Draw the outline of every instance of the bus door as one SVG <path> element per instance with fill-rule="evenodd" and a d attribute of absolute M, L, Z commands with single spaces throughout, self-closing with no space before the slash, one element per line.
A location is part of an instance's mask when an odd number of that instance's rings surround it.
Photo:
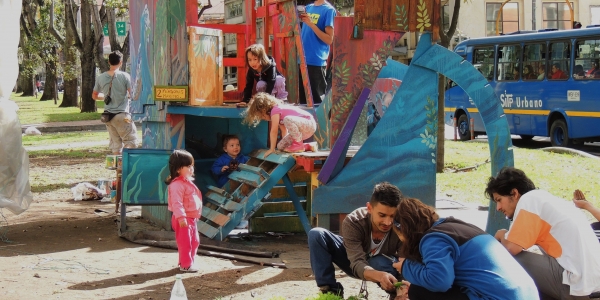
<path fill-rule="evenodd" d="M 522 48 L 520 44 L 515 44 L 511 45 L 499 45 L 497 54 L 496 93 L 500 99 L 508 121 L 510 130 L 512 134 L 527 135 L 531 135 L 531 116 L 527 110 L 521 105 L 526 98 L 527 88 L 525 80 L 526 74 L 523 73 L 524 67 L 522 61 Z"/>

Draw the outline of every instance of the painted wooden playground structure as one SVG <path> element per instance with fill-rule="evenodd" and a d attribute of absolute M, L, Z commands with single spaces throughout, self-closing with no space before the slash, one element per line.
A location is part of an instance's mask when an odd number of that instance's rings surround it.
<path fill-rule="evenodd" d="M 131 111 L 135 119 L 142 122 L 142 149 L 125 149 L 123 155 L 121 231 L 126 231 L 125 216 L 127 205 L 141 205 L 143 217 L 169 230 L 171 217 L 167 209 L 167 191 L 164 180 L 168 174 L 168 157 L 173 149 L 187 149 L 195 156 L 196 182 L 203 194 L 204 206 L 198 228 L 207 237 L 222 240 L 244 219 L 249 219 L 250 232 L 307 231 L 314 225 L 338 230 L 345 215 L 368 202 L 373 187 L 377 182 L 387 181 L 397 185 L 404 193 L 435 206 L 436 168 L 438 73 L 444 74 L 462 87 L 474 100 L 482 115 L 489 137 L 493 173 L 513 163 L 510 135 L 500 102 L 479 72 L 459 56 L 435 44 L 439 27 L 440 0 L 369 0 L 356 0 L 354 17 L 335 17 L 332 69 L 332 86 L 321 105 L 313 105 L 308 81 L 299 82 L 299 72 L 307 77 L 295 0 L 264 0 L 262 6 L 255 7 L 255 1 L 245 1 L 246 24 L 198 24 L 197 0 L 131 0 L 129 5 L 131 22 L 131 68 L 133 87 Z M 319 126 L 314 137 L 320 151 L 294 154 L 280 152 L 263 157 L 267 147 L 268 125 L 264 122 L 254 129 L 241 123 L 241 110 L 234 105 L 241 100 L 241 90 L 223 92 L 223 67 L 238 67 L 238 89 L 245 85 L 246 64 L 243 49 L 256 42 L 257 30 L 254 20 L 263 18 L 262 36 L 269 42 L 268 52 L 274 57 L 281 72 L 285 76 L 289 102 L 296 103 L 300 83 L 309 92 L 305 109 L 314 114 Z M 222 134 L 237 134 L 240 138 L 243 153 L 250 156 L 248 163 L 231 173 L 225 186 L 217 189 L 209 168 L 222 151 L 221 138 Z M 389 59 L 391 52 L 404 33 L 410 31 L 423 32 L 410 67 Z M 237 36 L 237 57 L 223 57 L 223 36 L 226 32 Z M 495 205 L 491 203 L 487 229 L 490 233 L 507 221 L 495 212 Z"/>

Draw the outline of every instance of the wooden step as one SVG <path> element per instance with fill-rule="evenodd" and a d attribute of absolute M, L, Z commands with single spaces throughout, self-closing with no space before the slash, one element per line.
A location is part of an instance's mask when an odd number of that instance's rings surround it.
<path fill-rule="evenodd" d="M 300 220 L 297 215 L 282 215 L 284 216 L 260 217 L 254 217 L 249 220 L 249 232 L 253 233 L 274 232 L 285 232 L 304 233 L 304 229 L 302 225 Z"/>

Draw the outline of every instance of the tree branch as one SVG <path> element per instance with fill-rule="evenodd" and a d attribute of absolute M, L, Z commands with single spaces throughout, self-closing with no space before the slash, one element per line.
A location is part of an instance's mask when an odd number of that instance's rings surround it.
<path fill-rule="evenodd" d="M 113 8 L 108 8 L 107 6 L 106 11 L 106 16 L 107 22 L 109 29 L 109 41 L 111 46 L 111 50 L 118 50 L 122 52 L 123 52 L 119 43 L 117 39 L 116 20 L 116 16 L 115 9 Z"/>
<path fill-rule="evenodd" d="M 208 4 L 205 6 L 203 6 L 198 14 L 198 23 L 200 20 L 200 18 L 204 11 L 208 9 L 212 8 L 212 5 L 210 0 L 208 0 Z"/>
<path fill-rule="evenodd" d="M 25 34 L 28 38 L 31 38 L 32 34 L 28 27 L 24 17 L 22 13 L 20 19 L 21 27 L 22 27 Z"/>
<path fill-rule="evenodd" d="M 450 41 L 456 30 L 459 14 L 461 3 L 462 0 L 455 0 L 451 22 L 449 29 L 447 32 L 440 30 L 440 37 L 442 46 L 447 47 L 450 45 Z"/>
<path fill-rule="evenodd" d="M 99 11 L 95 5 L 90 5 L 92 17 L 93 27 L 94 27 L 93 34 L 95 46 L 96 50 L 94 51 L 97 65 L 100 69 L 103 72 L 109 69 L 109 66 L 106 60 L 103 59 L 103 51 L 104 53 L 103 44 L 103 39 L 104 37 L 102 31 L 102 24 L 100 20 Z"/>
<path fill-rule="evenodd" d="M 73 12 L 74 6 L 73 0 L 62 0 L 65 7 L 65 16 L 67 25 L 65 29 L 71 31 L 74 38 L 74 45 L 79 51 L 81 54 L 83 51 L 83 45 L 82 40 L 77 30 L 74 16 L 77 15 Z"/>
<path fill-rule="evenodd" d="M 64 39 L 56 30 L 54 26 L 54 0 L 52 0 L 51 4 L 50 15 L 50 19 L 48 29 L 51 34 L 56 38 L 59 44 L 63 45 L 64 43 Z"/>

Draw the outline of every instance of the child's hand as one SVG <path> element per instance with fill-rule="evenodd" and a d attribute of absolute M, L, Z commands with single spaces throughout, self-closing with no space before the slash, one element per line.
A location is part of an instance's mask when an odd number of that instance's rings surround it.
<path fill-rule="evenodd" d="M 185 217 L 182 217 L 178 219 L 179 224 L 180 228 L 186 228 L 188 226 L 187 221 Z"/>
<path fill-rule="evenodd" d="M 392 264 L 393 268 L 394 267 L 400 274 L 402 270 L 403 261 L 404 263 L 405 258 L 398 258 L 398 261 Z"/>
<path fill-rule="evenodd" d="M 586 206 L 589 204 L 584 195 L 583 192 L 577 189 L 578 190 L 575 190 L 573 197 L 573 201 L 576 207 L 582 209 L 586 209 Z"/>
<path fill-rule="evenodd" d="M 263 158 L 266 158 L 271 154 L 275 152 L 275 149 L 271 149 L 267 150 L 264 154 Z"/>
<path fill-rule="evenodd" d="M 228 168 L 229 170 L 229 166 L 227 165 L 223 166 L 221 169 L 221 173 L 224 173 Z"/>

